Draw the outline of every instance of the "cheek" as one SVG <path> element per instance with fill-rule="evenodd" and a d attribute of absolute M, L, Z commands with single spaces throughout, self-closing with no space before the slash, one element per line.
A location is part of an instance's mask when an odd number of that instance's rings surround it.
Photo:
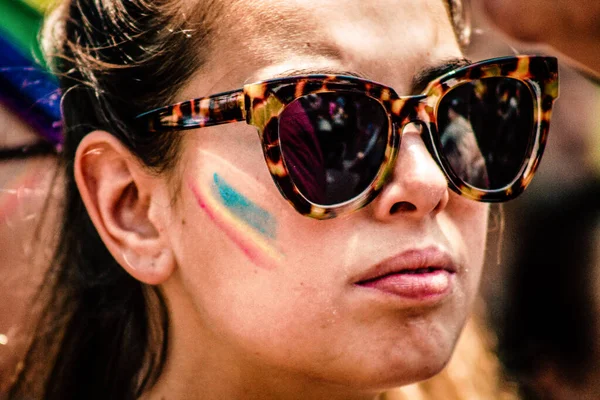
<path fill-rule="evenodd" d="M 207 185 L 197 185 L 192 178 L 188 180 L 188 186 L 197 205 L 203 212 L 210 222 L 225 236 L 232 246 L 245 255 L 249 262 L 259 267 L 269 269 L 275 268 L 284 258 L 281 252 L 275 244 L 277 237 L 277 220 L 264 209 L 258 206 L 231 186 L 218 174 L 213 173 L 213 182 Z"/>
<path fill-rule="evenodd" d="M 468 280 L 468 290 L 473 296 L 477 290 L 486 252 L 486 242 L 487 238 L 490 206 L 485 203 L 481 203 L 460 197 L 459 195 L 452 193 L 447 212 L 449 224 L 445 224 L 447 231 L 447 237 L 452 237 L 457 239 L 454 243 L 458 250 L 459 254 L 464 254 L 464 263 L 468 272 L 466 276 Z"/>
<path fill-rule="evenodd" d="M 204 231 L 210 230 L 213 244 L 211 251 L 223 252 L 223 259 L 234 258 L 237 265 L 270 270 L 284 265 L 315 264 L 307 259 L 318 253 L 323 253 L 323 242 L 315 239 L 324 224 L 298 214 L 279 192 L 272 180 L 263 159 L 258 164 L 253 160 L 262 156 L 253 155 L 250 161 L 246 158 L 231 160 L 215 151 L 200 150 L 190 157 L 185 173 L 185 185 L 190 198 L 189 205 L 191 212 L 203 221 L 193 223 Z"/>
<path fill-rule="evenodd" d="M 291 315 L 292 310 L 286 309 L 288 305 L 298 302 L 302 269 L 289 267 L 291 259 L 288 252 L 290 248 L 285 239 L 289 230 L 286 217 L 294 212 L 281 197 L 268 174 L 263 178 L 252 168 L 240 168 L 244 161 L 232 162 L 222 154 L 201 150 L 195 153 L 186 166 L 183 189 L 183 214 L 179 221 L 185 220 L 185 225 L 181 224 L 175 241 L 180 273 L 188 292 L 198 308 L 207 311 L 200 313 L 210 320 L 205 325 L 227 329 L 228 321 L 234 321 L 231 330 L 258 332 L 264 327 L 277 325 L 286 321 L 281 316 Z M 271 316 L 279 316 L 279 321 L 273 321 Z M 263 332 L 263 337 L 269 337 L 268 332 Z M 263 163 L 261 170 L 266 168 Z"/>
<path fill-rule="evenodd" d="M 223 156 L 207 151 L 197 151 L 186 166 L 183 187 L 182 215 L 177 219 L 179 227 L 174 240 L 180 271 L 186 290 L 205 321 L 203 325 L 219 330 L 219 334 L 246 337 L 242 342 L 262 341 L 263 346 L 286 348 L 286 337 L 282 337 L 282 332 L 305 332 L 304 327 L 326 325 L 335 313 L 330 306 L 332 293 L 322 290 L 322 286 L 330 283 L 331 277 L 327 278 L 326 257 L 318 257 L 324 253 L 322 240 L 314 248 L 316 231 L 313 225 L 319 223 L 296 213 L 281 196 L 269 176 L 257 178 L 255 170 L 238 168 L 243 161 L 234 163 Z"/>

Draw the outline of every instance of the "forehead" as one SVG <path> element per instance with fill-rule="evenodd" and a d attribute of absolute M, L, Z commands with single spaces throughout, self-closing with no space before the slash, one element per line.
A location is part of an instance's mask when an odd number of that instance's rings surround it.
<path fill-rule="evenodd" d="M 422 69 L 436 65 L 445 60 L 460 57 L 461 53 L 443 0 L 285 0 L 260 0 L 251 2 L 235 0 L 227 4 L 222 23 L 217 31 L 208 63 L 201 72 L 205 79 L 210 74 L 214 89 L 230 89 L 250 81 L 266 79 L 295 70 L 305 70 L 309 72 L 353 72 L 394 87 L 399 90 L 408 87 L 413 76 Z"/>

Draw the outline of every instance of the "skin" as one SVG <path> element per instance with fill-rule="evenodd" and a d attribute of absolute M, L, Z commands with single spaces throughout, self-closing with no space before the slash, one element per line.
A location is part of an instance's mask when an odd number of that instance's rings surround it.
<path fill-rule="evenodd" d="M 489 206 L 460 197 L 449 190 L 444 176 L 431 157 L 416 129 L 405 130 L 393 177 L 375 201 L 356 213 L 323 222 L 301 216 L 280 196 L 268 172 L 255 129 L 241 122 L 186 133 L 178 168 L 168 176 L 151 175 L 107 132 L 95 131 L 86 136 L 78 148 L 75 164 L 75 178 L 89 213 L 108 249 L 127 271 L 142 282 L 160 285 L 167 299 L 171 320 L 170 347 L 165 371 L 146 399 L 198 398 L 371 399 L 385 389 L 426 379 L 441 370 L 448 360 L 475 298 L 481 272 Z M 270 1 L 231 3 L 230 19 L 224 22 L 207 63 L 176 97 L 177 101 L 241 87 L 244 83 L 268 78 L 292 69 L 357 71 L 409 95 L 412 77 L 421 70 L 461 56 L 442 0 L 361 2 L 337 0 L 316 3 L 302 0 L 280 2 Z M 375 265 L 399 253 L 433 247 L 449 254 L 458 268 L 449 296 L 430 305 L 357 287 L 354 283 Z M 214 197 L 214 174 L 275 220 L 275 237 L 265 237 L 218 214 L 218 197 Z M 258 258 L 251 257 L 243 247 L 249 245 Z"/>
<path fill-rule="evenodd" d="M 213 195 L 224 205 L 226 209 L 239 219 L 242 223 L 251 228 L 264 237 L 269 238 L 275 238 L 276 234 L 276 223 L 269 213 L 253 204 L 250 200 L 238 192 L 220 177 L 216 172 L 214 176 Z"/>
<path fill-rule="evenodd" d="M 18 352 L 15 340 L 18 327 L 25 315 L 26 310 L 24 306 L 40 281 L 42 264 L 51 258 L 51 233 L 47 230 L 55 224 L 47 217 L 54 213 L 43 213 L 45 203 L 50 200 L 50 208 L 54 207 L 55 193 L 50 190 L 55 171 L 55 162 L 53 157 L 33 157 L 21 160 L 0 160 L 0 249 L 0 270 L 3 278 L 0 283 L 0 336 L 0 371 L 11 371 Z M 34 143 L 40 139 L 33 129 L 0 104 L 0 148 L 10 148 Z"/>
<path fill-rule="evenodd" d="M 510 36 L 521 41 L 544 43 L 553 47 L 568 57 L 577 65 L 600 78 L 600 3 L 595 0 L 581 0 L 576 2 L 567 0 L 480 0 L 481 5 L 489 18 L 498 28 Z"/>

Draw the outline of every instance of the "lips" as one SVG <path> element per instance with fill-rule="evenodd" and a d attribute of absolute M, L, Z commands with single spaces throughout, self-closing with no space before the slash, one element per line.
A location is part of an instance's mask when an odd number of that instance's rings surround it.
<path fill-rule="evenodd" d="M 451 292 L 457 268 L 451 256 L 447 253 L 435 248 L 431 247 L 421 250 L 410 250 L 391 257 L 376 265 L 368 271 L 355 282 L 356 285 L 386 294 L 414 300 L 433 300 L 442 298 Z"/>

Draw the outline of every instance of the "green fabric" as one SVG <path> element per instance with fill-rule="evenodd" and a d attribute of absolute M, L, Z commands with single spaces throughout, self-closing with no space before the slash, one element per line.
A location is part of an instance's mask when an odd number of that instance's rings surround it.
<path fill-rule="evenodd" d="M 36 11 L 40 13 L 44 13 L 51 8 L 51 6 L 56 2 L 53 0 L 20 0 L 25 3 L 36 10 Z"/>
<path fill-rule="evenodd" d="M 21 50 L 24 55 L 45 66 L 38 41 L 38 37 L 42 22 L 42 15 L 34 9 L 20 1 L 14 0 L 0 0 L 0 34 L 7 38 L 17 47 Z"/>

